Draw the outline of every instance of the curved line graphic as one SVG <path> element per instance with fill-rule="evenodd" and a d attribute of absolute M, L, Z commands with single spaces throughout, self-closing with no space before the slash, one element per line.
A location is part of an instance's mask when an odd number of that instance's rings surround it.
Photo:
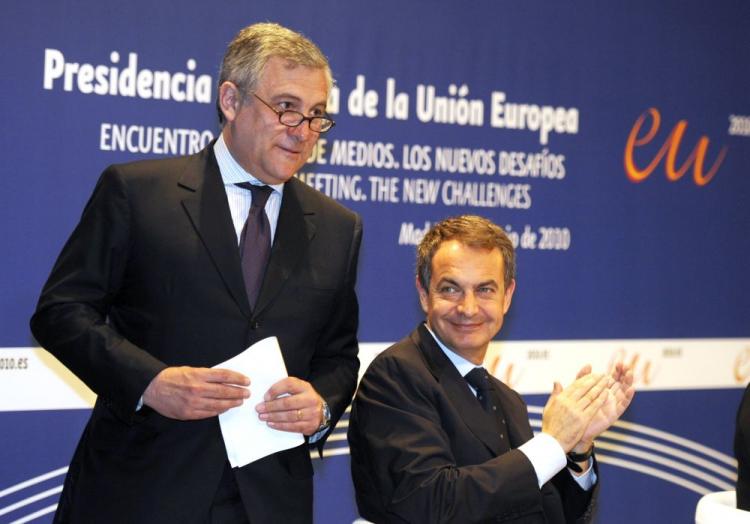
<path fill-rule="evenodd" d="M 693 463 L 718 474 L 734 482 L 736 479 L 736 470 L 723 467 L 707 460 L 695 456 L 673 447 L 653 442 L 627 434 L 623 434 L 609 430 L 603 433 L 597 440 L 601 438 L 606 439 L 620 441 L 659 451 L 666 454 L 681 458 L 683 460 Z"/>
<path fill-rule="evenodd" d="M 0 516 L 4 515 L 24 506 L 62 492 L 63 486 L 63 484 L 31 496 L 9 505 L 0 509 Z"/>
<path fill-rule="evenodd" d="M 621 453 L 637 457 L 687 474 L 711 485 L 722 491 L 734 489 L 734 484 L 726 482 L 714 476 L 692 467 L 682 464 L 678 461 L 671 460 L 656 454 L 643 451 L 639 449 L 610 443 L 597 439 L 597 450 L 602 449 L 606 449 L 616 453 Z M 725 476 L 730 476 L 734 474 L 723 470 L 720 472 Z M 601 455 L 597 451 L 597 458 Z M 538 425 L 533 423 L 531 424 L 534 426 Z"/>
<path fill-rule="evenodd" d="M 715 476 L 710 475 L 690 466 L 686 466 L 676 461 L 664 458 L 658 455 L 618 445 L 614 445 L 604 442 L 597 442 L 597 450 L 603 449 L 636 457 L 665 466 L 692 476 L 714 486 L 720 490 L 724 491 L 734 489 L 734 485 L 723 481 Z M 597 458 L 600 456 L 597 451 Z"/>
<path fill-rule="evenodd" d="M 350 451 L 348 445 L 347 447 L 324 449 L 323 453 L 323 457 L 325 458 L 333 456 L 344 455 L 349 455 Z M 319 459 L 317 451 L 311 451 L 310 454 L 311 459 L 316 460 L 314 459 Z"/>
<path fill-rule="evenodd" d="M 737 468 L 737 461 L 732 457 L 716 450 L 694 441 L 680 437 L 674 434 L 655 429 L 648 426 L 622 421 L 617 421 L 613 425 L 626 429 L 636 431 L 663 439 L 664 440 L 672 441 L 685 447 L 699 451 L 705 455 L 711 457 L 732 467 Z"/>
<path fill-rule="evenodd" d="M 699 457 L 694 456 L 681 450 L 660 444 L 626 434 L 621 434 L 610 430 L 597 437 L 597 448 L 609 449 L 639 457 L 677 469 L 687 472 L 693 472 L 693 476 L 703 479 L 725 490 L 733 489 L 733 484 L 736 478 L 736 472 Z M 622 442 L 660 451 L 666 455 L 677 457 L 685 461 L 699 465 L 730 480 L 732 484 L 728 484 L 724 481 L 689 466 L 677 466 L 678 462 L 663 458 L 658 455 L 646 452 L 627 446 L 619 446 L 613 443 L 606 443 L 608 439 Z M 541 422 L 535 419 L 530 421 L 532 427 L 541 427 Z"/>
<path fill-rule="evenodd" d="M 57 476 L 65 474 L 68 470 L 68 466 L 63 467 L 27 480 L 0 491 L 0 498 L 30 486 L 44 481 Z"/>
<path fill-rule="evenodd" d="M 688 474 L 722 490 L 732 490 L 734 485 L 694 468 L 655 454 L 637 449 L 606 442 L 607 438 L 643 446 L 701 465 L 731 480 L 736 478 L 734 470 L 728 469 L 670 446 L 652 442 L 631 435 L 609 430 L 602 434 L 606 441 L 597 442 L 597 447 L 615 452 L 632 455 Z M 641 463 L 614 457 L 597 453 L 597 457 L 601 462 L 629 469 L 664 480 L 701 494 L 709 494 L 710 490 L 696 483 L 673 474 Z M 655 436 L 660 439 L 678 441 L 682 446 L 695 450 L 709 457 L 714 458 L 723 463 L 727 463 L 728 456 L 701 444 L 669 433 L 638 424 L 616 422 L 613 426 L 620 426 L 631 431 L 640 431 L 648 435 Z M 542 414 L 543 409 L 537 406 L 529 406 L 529 412 Z M 536 418 L 529 421 L 533 427 L 541 427 L 541 420 Z M 735 460 L 729 460 L 735 464 Z"/>
<path fill-rule="evenodd" d="M 658 478 L 695 492 L 701 495 L 707 494 L 711 492 L 709 489 L 687 480 L 681 478 L 675 475 L 638 463 L 608 456 L 608 455 L 597 454 L 597 459 L 604 463 L 632 470 L 640 473 Z"/>
<path fill-rule="evenodd" d="M 29 521 L 34 520 L 49 513 L 51 513 L 55 511 L 57 507 L 57 504 L 54 504 L 30 514 L 23 517 L 19 519 L 13 521 L 9 524 L 24 524 Z"/>

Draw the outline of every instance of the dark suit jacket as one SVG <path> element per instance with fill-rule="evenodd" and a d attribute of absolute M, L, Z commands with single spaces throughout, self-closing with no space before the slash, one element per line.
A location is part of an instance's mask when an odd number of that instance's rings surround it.
<path fill-rule="evenodd" d="M 738 463 L 737 470 L 736 492 L 737 502 L 737 508 L 750 511 L 750 385 L 748 385 L 745 390 L 739 407 L 737 412 L 735 428 L 734 447 L 734 452 Z"/>
<path fill-rule="evenodd" d="M 360 217 L 295 179 L 286 182 L 271 256 L 256 309 L 251 311 L 244 289 L 237 241 L 218 167 L 211 146 L 198 154 L 174 159 L 139 162 L 109 167 L 101 177 L 79 223 L 59 257 L 44 288 L 31 325 L 37 340 L 99 395 L 71 464 L 57 516 L 59 521 L 88 522 L 203 522 L 227 460 L 217 418 L 194 421 L 169 420 L 147 407 L 135 412 L 135 406 L 149 383 L 165 366 L 213 366 L 235 355 L 262 338 L 277 335 L 289 375 L 308 380 L 330 405 L 334 423 L 346 408 L 356 384 L 358 306 L 354 290 L 361 233 Z M 301 446 L 234 470 L 251 522 L 312 522 L 312 470 L 308 446 Z M 251 389 L 258 401 L 263 393 Z"/>
<path fill-rule="evenodd" d="M 565 470 L 540 489 L 532 465 L 523 453 L 515 448 L 533 437 L 525 403 L 517 393 L 493 378 L 495 393 L 504 413 L 508 431 L 507 439 L 499 439 L 499 432 L 484 424 L 487 415 L 455 367 L 441 350 L 425 326 L 421 325 L 407 337 L 377 356 L 363 377 L 353 404 L 348 434 L 358 507 L 362 516 L 377 523 L 459 523 L 486 522 L 561 523 L 589 519 L 594 497 L 580 488 Z"/>

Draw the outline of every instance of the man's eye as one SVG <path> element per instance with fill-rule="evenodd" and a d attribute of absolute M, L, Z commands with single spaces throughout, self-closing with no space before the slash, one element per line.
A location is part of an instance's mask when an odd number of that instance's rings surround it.
<path fill-rule="evenodd" d="M 454 293 L 458 292 L 458 289 L 454 286 L 441 286 L 438 291 L 443 294 L 447 294 Z"/>
<path fill-rule="evenodd" d="M 287 101 L 283 101 L 278 103 L 277 104 L 277 108 L 283 111 L 293 109 L 292 103 Z"/>

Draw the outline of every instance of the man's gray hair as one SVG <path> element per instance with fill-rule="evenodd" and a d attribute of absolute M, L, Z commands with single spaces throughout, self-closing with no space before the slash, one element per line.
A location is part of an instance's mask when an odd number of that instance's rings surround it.
<path fill-rule="evenodd" d="M 294 31 L 275 23 L 257 23 L 242 29 L 229 44 L 225 53 L 219 73 L 218 87 L 227 81 L 235 83 L 244 95 L 254 90 L 270 57 L 279 57 L 296 66 L 303 66 L 322 69 L 326 76 L 329 94 L 333 84 L 333 80 L 329 62 L 317 45 L 300 33 Z M 217 99 L 217 108 L 220 124 L 225 120 Z"/>

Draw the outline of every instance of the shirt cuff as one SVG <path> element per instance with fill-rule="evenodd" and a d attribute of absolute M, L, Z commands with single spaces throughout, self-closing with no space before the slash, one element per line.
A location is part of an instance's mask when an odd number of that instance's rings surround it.
<path fill-rule="evenodd" d="M 326 433 L 330 428 L 331 427 L 327 427 L 310 436 L 308 440 L 310 444 L 314 443 L 321 439 Z"/>
<path fill-rule="evenodd" d="M 539 433 L 518 448 L 529 459 L 536 474 L 538 482 L 540 488 L 560 471 L 566 467 L 567 462 L 565 453 L 563 449 L 554 437 L 544 433 Z"/>
<path fill-rule="evenodd" d="M 580 475 L 574 475 L 569 469 L 569 472 L 573 478 L 584 491 L 588 491 L 595 485 L 597 481 L 597 477 L 596 473 L 593 468 L 593 459 L 589 458 L 588 463 L 587 470 Z"/>

